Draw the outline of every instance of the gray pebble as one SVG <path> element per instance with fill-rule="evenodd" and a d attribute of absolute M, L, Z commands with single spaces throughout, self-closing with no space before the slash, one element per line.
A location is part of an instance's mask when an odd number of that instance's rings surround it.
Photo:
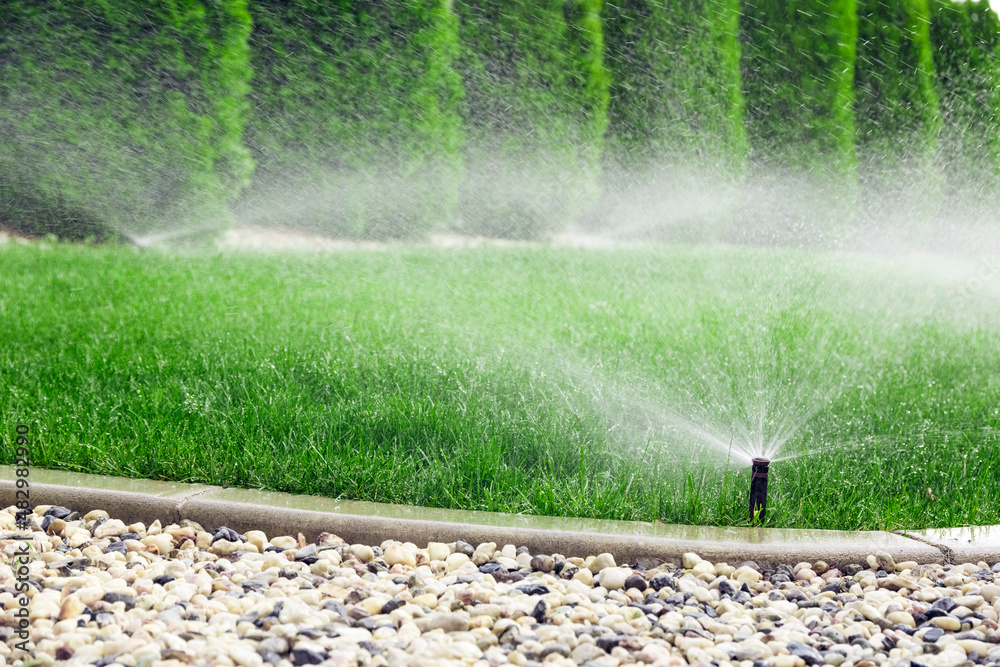
<path fill-rule="evenodd" d="M 286 654 L 289 650 L 289 645 L 286 639 L 281 637 L 267 637 L 259 642 L 257 650 L 263 655 L 267 652 L 272 652 L 276 654 Z"/>
<path fill-rule="evenodd" d="M 822 665 L 825 661 L 822 655 L 814 648 L 798 641 L 792 641 L 787 644 L 787 649 L 791 654 L 804 660 L 807 665 Z"/>
<path fill-rule="evenodd" d="M 319 664 L 323 662 L 328 656 L 325 651 L 317 651 L 311 648 L 300 648 L 296 647 L 291 654 L 291 663 L 296 666 L 304 665 Z"/>
<path fill-rule="evenodd" d="M 540 657 L 543 662 L 549 655 L 556 654 L 565 657 L 570 657 L 570 650 L 568 646 L 558 643 L 557 643 L 547 645 L 541 652 Z"/>
<path fill-rule="evenodd" d="M 555 562 L 552 557 L 545 555 L 535 555 L 531 561 L 531 569 L 534 571 L 538 571 L 547 573 L 552 572 L 555 566 Z"/>
<path fill-rule="evenodd" d="M 456 632 L 466 632 L 469 628 L 469 624 L 468 619 L 458 614 L 440 613 L 433 613 L 427 620 L 426 626 L 428 630 L 440 629 L 447 633 Z"/>

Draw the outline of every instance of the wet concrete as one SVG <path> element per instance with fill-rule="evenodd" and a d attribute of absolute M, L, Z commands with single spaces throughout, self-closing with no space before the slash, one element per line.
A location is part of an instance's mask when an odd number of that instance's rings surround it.
<path fill-rule="evenodd" d="M 134 493 L 141 493 L 164 497 L 186 496 L 222 487 L 199 484 L 189 484 L 177 482 L 129 478 L 82 473 L 72 471 L 31 468 L 28 478 L 33 496 L 35 485 L 55 485 L 73 487 L 84 487 L 95 490 L 100 489 L 117 492 Z M 14 466 L 0 466 L 0 480 L 4 481 L 16 479 Z"/>
<path fill-rule="evenodd" d="M 128 523 L 141 522 L 148 524 L 159 518 L 163 523 L 179 521 L 181 517 L 178 508 L 183 500 L 220 487 L 197 484 L 126 478 L 58 470 L 31 468 L 28 477 L 29 501 L 32 507 L 39 505 L 61 505 L 83 513 L 96 509 L 104 509 L 111 515 Z M 0 466 L 0 501 L 5 507 L 15 504 L 19 499 L 14 466 Z"/>
<path fill-rule="evenodd" d="M 1000 526 L 973 526 L 916 531 L 898 531 L 898 534 L 917 540 L 940 549 L 950 563 L 960 563 L 985 561 L 991 564 L 1000 560 Z"/>
<path fill-rule="evenodd" d="M 130 479 L 70 472 L 33 469 L 29 478 L 31 505 L 58 504 L 83 512 L 100 508 L 128 522 L 175 522 L 187 517 L 210 529 L 225 525 L 241 532 L 257 528 L 271 535 L 303 533 L 310 541 L 323 532 L 335 533 L 350 543 L 378 544 L 387 539 L 410 541 L 422 547 L 430 541 L 451 542 L 461 539 L 475 545 L 484 542 L 525 545 L 534 553 L 560 553 L 566 556 L 582 556 L 610 552 L 621 562 L 650 566 L 662 561 L 679 562 L 682 554 L 691 550 L 706 559 L 734 563 L 752 560 L 763 566 L 823 559 L 833 564 L 863 563 L 865 556 L 884 549 L 898 561 L 943 562 L 945 551 L 929 541 L 881 531 L 859 532 L 754 528 L 731 528 L 519 515 L 391 505 L 194 484 Z M 6 507 L 16 502 L 14 468 L 0 465 L 0 500 Z M 995 561 L 1000 550 L 986 544 L 984 554 L 993 548 Z M 990 539 L 1000 539 L 995 531 Z"/>
<path fill-rule="evenodd" d="M 473 544 L 488 541 L 523 544 L 541 552 L 583 556 L 606 551 L 632 561 L 642 559 L 678 560 L 685 551 L 694 551 L 706 559 L 735 561 L 754 560 L 759 564 L 822 559 L 834 562 L 861 562 L 867 555 L 883 549 L 899 560 L 941 562 L 940 550 L 888 532 L 860 532 L 758 528 L 732 528 L 521 515 L 440 509 L 337 500 L 327 498 L 229 488 L 208 492 L 185 504 L 185 512 L 222 502 L 279 507 L 310 525 L 324 514 L 314 530 L 333 532 L 351 542 L 365 542 L 369 535 L 415 542 L 464 540 Z M 248 526 L 256 517 L 247 516 Z"/>

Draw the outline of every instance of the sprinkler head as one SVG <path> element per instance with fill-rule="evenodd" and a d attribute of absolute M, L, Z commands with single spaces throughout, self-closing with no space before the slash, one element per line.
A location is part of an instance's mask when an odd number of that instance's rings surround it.
<path fill-rule="evenodd" d="M 752 458 L 752 475 L 750 487 L 750 505 L 749 510 L 751 521 L 756 514 L 763 523 L 766 514 L 767 492 L 767 484 L 770 459 L 759 457 Z"/>

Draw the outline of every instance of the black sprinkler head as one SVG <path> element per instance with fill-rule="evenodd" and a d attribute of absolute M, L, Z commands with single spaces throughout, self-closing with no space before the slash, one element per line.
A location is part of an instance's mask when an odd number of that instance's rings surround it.
<path fill-rule="evenodd" d="M 762 523 L 766 517 L 767 487 L 768 475 L 770 459 L 759 457 L 752 458 L 752 475 L 750 489 L 750 503 L 749 510 L 751 521 L 756 515 Z"/>

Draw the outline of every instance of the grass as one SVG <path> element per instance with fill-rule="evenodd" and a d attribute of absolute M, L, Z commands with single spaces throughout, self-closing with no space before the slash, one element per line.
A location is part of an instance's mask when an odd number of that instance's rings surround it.
<path fill-rule="evenodd" d="M 0 462 L 10 464 L 17 422 L 31 424 L 33 466 L 258 488 L 385 502 L 493 511 L 705 524 L 746 525 L 749 466 L 743 457 L 784 439 L 772 462 L 767 525 L 843 529 L 885 529 L 1000 523 L 1000 322 L 995 294 L 970 288 L 976 266 L 789 250 L 710 247 L 662 247 L 601 251 L 529 246 L 448 250 L 414 246 L 323 255 L 162 254 L 115 247 L 0 244 L 0 413 Z"/>

